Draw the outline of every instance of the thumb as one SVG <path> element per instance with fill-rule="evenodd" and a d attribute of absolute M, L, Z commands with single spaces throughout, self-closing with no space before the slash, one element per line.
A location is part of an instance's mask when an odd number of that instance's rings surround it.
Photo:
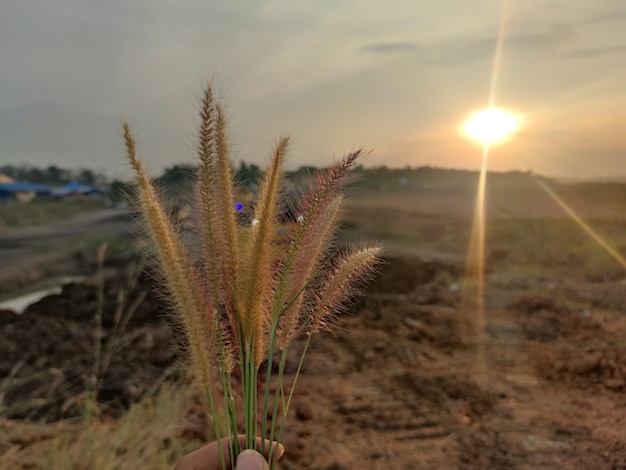
<path fill-rule="evenodd" d="M 247 449 L 240 453 L 237 459 L 235 470 L 269 470 L 269 466 L 267 462 L 263 456 L 259 453 L 251 449 Z"/>

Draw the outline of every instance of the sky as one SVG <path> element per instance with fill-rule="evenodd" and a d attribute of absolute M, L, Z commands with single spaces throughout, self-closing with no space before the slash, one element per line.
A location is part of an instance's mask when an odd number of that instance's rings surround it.
<path fill-rule="evenodd" d="M 622 0 L 315 0 L 259 0 L 217 1 L 195 0 L 59 0 L 51 1 L 1 0 L 0 13 L 0 164 L 56 165 L 68 168 L 90 168 L 121 179 L 130 175 L 121 138 L 121 121 L 128 118 L 135 131 L 142 155 L 155 175 L 170 165 L 193 163 L 197 102 L 208 80 L 213 80 L 228 111 L 234 159 L 264 166 L 276 138 L 287 133 L 293 138 L 290 167 L 328 165 L 344 153 L 362 146 L 372 151 L 366 165 L 396 167 L 424 165 L 470 169 L 481 166 L 481 146 L 464 138 L 459 129 L 465 118 L 491 102 L 524 118 L 522 128 L 507 142 L 492 148 L 488 167 L 495 171 L 524 170 L 564 178 L 626 177 L 626 3 Z"/>

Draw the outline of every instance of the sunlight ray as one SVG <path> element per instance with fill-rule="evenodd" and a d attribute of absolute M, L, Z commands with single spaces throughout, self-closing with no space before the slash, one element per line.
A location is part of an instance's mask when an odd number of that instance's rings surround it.
<path fill-rule="evenodd" d="M 492 67 L 489 102 L 489 108 L 494 106 L 501 64 L 503 47 L 504 47 L 504 38 L 506 33 L 507 19 L 509 12 L 510 0 L 504 0 L 500 21 Z"/>
<path fill-rule="evenodd" d="M 470 315 L 468 319 L 469 333 L 476 343 L 477 347 L 474 375 L 480 384 L 487 380 L 487 369 L 485 357 L 485 313 L 484 296 L 485 281 L 484 277 L 486 214 L 486 203 L 485 196 L 486 192 L 488 161 L 491 143 L 489 138 L 479 138 L 482 142 L 482 161 L 477 191 L 473 224 L 466 262 L 466 276 L 462 302 Z M 500 68 L 510 4 L 510 0 L 504 0 L 495 48 L 490 81 L 490 89 L 487 110 L 492 110 L 495 104 Z"/>
<path fill-rule="evenodd" d="M 626 259 L 614 248 L 583 219 L 545 182 L 540 179 L 533 176 L 533 180 L 564 210 L 575 223 L 601 247 L 617 262 L 626 269 Z"/>

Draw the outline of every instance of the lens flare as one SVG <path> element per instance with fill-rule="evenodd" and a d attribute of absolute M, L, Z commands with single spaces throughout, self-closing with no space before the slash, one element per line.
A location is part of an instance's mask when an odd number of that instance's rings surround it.
<path fill-rule="evenodd" d="M 486 192 L 489 148 L 489 144 L 484 144 L 483 149 L 482 161 L 475 203 L 475 210 L 471 234 L 467 252 L 465 271 L 461 302 L 462 309 L 466 314 L 463 323 L 459 325 L 463 341 L 474 343 L 477 347 L 473 374 L 481 385 L 486 385 L 488 371 L 485 356 L 485 304 L 484 300 L 485 284 L 484 272 L 485 263 L 486 201 Z"/>
<path fill-rule="evenodd" d="M 533 178 L 536 183 L 558 204 L 579 227 L 593 240 L 601 247 L 618 263 L 626 269 L 626 258 L 617 250 L 613 247 L 585 221 L 549 186 L 543 181 L 537 178 Z"/>
<path fill-rule="evenodd" d="M 491 144 L 503 141 L 512 134 L 519 128 L 520 122 L 519 118 L 508 112 L 493 108 L 489 108 L 478 112 L 469 118 L 463 126 L 463 132 L 467 137 L 487 144 Z"/>

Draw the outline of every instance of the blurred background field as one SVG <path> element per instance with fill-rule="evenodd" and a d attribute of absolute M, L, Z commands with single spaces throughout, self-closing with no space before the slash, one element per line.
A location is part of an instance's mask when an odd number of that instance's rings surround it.
<path fill-rule="evenodd" d="M 386 245 L 385 263 L 378 278 L 346 315 L 340 316 L 338 333 L 317 338 L 305 366 L 284 442 L 287 449 L 283 469 L 424 468 L 620 468 L 626 464 L 626 438 L 622 426 L 626 369 L 626 269 L 578 224 L 543 188 L 548 186 L 619 256 L 626 256 L 626 184 L 597 182 L 562 182 L 523 172 L 489 173 L 487 191 L 485 317 L 479 321 L 466 266 L 479 173 L 426 167 L 394 170 L 383 168 L 360 169 L 351 187 L 340 243 L 374 237 Z M 122 195 L 133 188 L 118 182 L 119 193 L 103 196 L 7 203 L 0 206 L 0 468 L 170 468 L 179 457 L 212 437 L 197 395 L 186 383 L 174 344 L 176 335 L 170 327 L 145 256 L 147 249 L 135 212 Z M 193 169 L 175 166 L 161 177 L 162 191 L 171 204 L 172 217 L 186 230 L 194 209 L 189 205 L 188 185 Z M 57 287 L 21 312 L 12 311 L 12 298 Z M 253 190 L 259 169 L 241 165 L 242 195 Z M 292 182 L 315 170 L 310 168 L 292 172 Z M 295 374 L 295 357 L 287 363 L 287 375 Z"/>

